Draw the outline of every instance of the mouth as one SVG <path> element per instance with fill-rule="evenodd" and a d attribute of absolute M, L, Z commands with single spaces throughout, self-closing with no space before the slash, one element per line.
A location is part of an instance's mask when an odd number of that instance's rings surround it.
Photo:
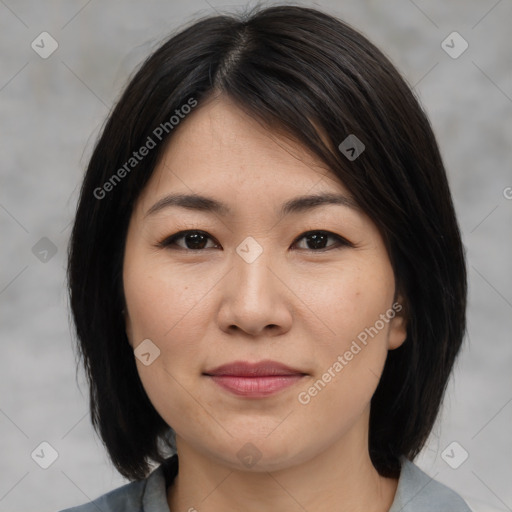
<path fill-rule="evenodd" d="M 266 360 L 255 363 L 251 363 L 246 361 L 237 361 L 219 366 L 219 367 L 203 372 L 203 375 L 210 377 L 212 381 L 223 389 L 238 396 L 258 398 L 266 397 L 274 394 L 289 387 L 303 379 L 308 374 L 298 369 L 293 368 L 278 362 L 269 360 Z"/>

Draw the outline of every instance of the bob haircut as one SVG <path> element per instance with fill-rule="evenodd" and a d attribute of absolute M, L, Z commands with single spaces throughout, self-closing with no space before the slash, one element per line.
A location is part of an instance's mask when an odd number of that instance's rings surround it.
<path fill-rule="evenodd" d="M 79 360 L 83 362 L 88 381 L 91 420 L 117 470 L 130 480 L 145 479 L 153 462 L 164 462 L 173 432 L 153 407 L 139 379 L 134 354 L 125 333 L 122 269 L 127 228 L 134 204 L 155 169 L 171 135 L 169 119 L 193 98 L 199 105 L 214 94 L 223 94 L 272 132 L 283 134 L 311 151 L 340 179 L 366 214 L 375 222 L 386 244 L 407 320 L 407 336 L 403 346 L 389 352 L 381 378 L 370 405 L 369 451 L 372 462 L 382 476 L 399 476 L 401 455 L 413 460 L 426 442 L 437 417 L 451 371 L 465 334 L 467 282 L 465 256 L 444 166 L 430 123 L 410 88 L 386 56 L 357 31 L 336 18 L 312 8 L 276 5 L 237 15 L 218 15 L 202 18 L 168 38 L 136 70 L 107 119 L 94 148 L 83 181 L 68 250 L 67 276 L 71 309 L 76 329 Z M 359 157 L 350 159 L 338 147 L 351 133 L 366 145 Z M 156 145 L 126 173 L 119 171 L 151 137 Z M 160 141 L 154 134 L 157 127 L 168 127 Z M 114 173 L 123 178 L 112 182 Z"/>

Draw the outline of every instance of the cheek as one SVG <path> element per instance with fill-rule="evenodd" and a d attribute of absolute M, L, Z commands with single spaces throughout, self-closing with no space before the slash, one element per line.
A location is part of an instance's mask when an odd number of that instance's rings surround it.
<path fill-rule="evenodd" d="M 149 339 L 156 347 L 157 358 L 147 367 L 138 358 L 136 362 L 140 378 L 152 401 L 158 400 L 163 390 L 168 389 L 171 394 L 180 394 L 180 384 L 187 389 L 197 375 L 201 352 L 200 340 L 205 331 L 209 317 L 207 309 L 211 306 L 206 293 L 212 285 L 211 278 L 201 279 L 200 274 L 193 277 L 188 273 L 171 268 L 167 262 L 163 265 L 146 255 L 142 257 L 133 254 L 125 261 L 124 274 L 124 286 L 127 310 L 129 315 L 132 346 L 136 349 L 143 340 Z"/>
<path fill-rule="evenodd" d="M 315 357 L 319 363 L 314 388 L 306 389 L 307 394 L 318 404 L 331 402 L 338 403 L 348 410 L 359 410 L 369 402 L 377 385 L 384 366 L 388 351 L 387 340 L 391 320 L 395 314 L 391 309 L 394 292 L 394 278 L 391 266 L 370 260 L 368 265 L 349 268 L 319 294 L 314 295 L 319 299 L 315 309 L 328 326 L 328 335 L 317 338 L 315 342 Z M 323 398 L 317 399 L 318 394 Z"/>
<path fill-rule="evenodd" d="M 150 259 L 146 257 L 144 261 L 134 258 L 125 263 L 124 272 L 124 287 L 127 307 L 131 321 L 134 341 L 135 345 L 145 338 L 155 339 L 166 345 L 172 339 L 175 332 L 186 318 L 187 314 L 195 308 L 200 300 L 202 295 L 200 286 L 195 286 L 178 270 L 156 264 L 150 265 L 146 264 Z"/>
<path fill-rule="evenodd" d="M 392 269 L 388 264 L 371 260 L 366 265 L 352 264 L 331 275 L 328 281 L 306 282 L 301 294 L 305 297 L 309 297 L 308 303 L 311 309 L 328 329 L 324 331 L 328 335 L 318 340 L 321 346 L 330 347 L 334 350 L 341 350 L 366 329 L 372 327 L 387 310 L 391 307 L 394 293 L 394 279 Z M 387 332 L 388 323 L 383 329 L 379 322 L 379 331 Z"/>
<path fill-rule="evenodd" d="M 152 404 L 168 424 L 181 426 L 180 421 L 184 421 L 185 425 L 197 420 L 197 411 L 190 407 L 190 396 L 185 390 L 193 389 L 194 381 L 197 377 L 200 347 L 197 341 L 203 328 L 197 321 L 207 315 L 201 315 L 201 308 L 207 301 L 199 301 L 204 294 L 183 278 L 183 273 L 171 273 L 153 265 L 148 268 L 138 264 L 134 259 L 125 265 L 124 284 L 127 310 L 129 314 L 132 334 L 131 341 L 135 349 L 144 340 L 149 339 L 156 347 L 156 357 L 147 365 L 136 357 L 137 370 L 143 386 Z"/>

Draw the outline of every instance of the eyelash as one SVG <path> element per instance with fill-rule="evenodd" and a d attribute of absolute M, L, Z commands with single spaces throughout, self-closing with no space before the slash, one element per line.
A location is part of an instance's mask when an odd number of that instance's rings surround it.
<path fill-rule="evenodd" d="M 195 233 L 199 233 L 204 235 L 212 240 L 216 240 L 203 230 L 182 230 L 164 239 L 155 245 L 159 248 L 165 248 L 173 250 L 176 246 L 181 250 L 189 252 L 200 252 L 208 249 L 212 249 L 212 247 L 204 249 L 191 249 L 184 247 L 178 246 L 175 244 L 176 240 L 183 238 L 188 234 Z M 313 234 L 324 234 L 337 240 L 337 243 L 326 248 L 318 249 L 302 249 L 312 252 L 326 252 L 330 250 L 343 248 L 344 247 L 349 247 L 353 248 L 357 246 L 344 238 L 329 231 L 321 230 L 310 230 L 302 234 L 294 240 L 293 245 L 307 236 Z"/>

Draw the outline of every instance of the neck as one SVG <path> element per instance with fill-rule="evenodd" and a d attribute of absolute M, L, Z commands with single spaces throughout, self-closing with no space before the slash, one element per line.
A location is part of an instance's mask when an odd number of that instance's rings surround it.
<path fill-rule="evenodd" d="M 380 476 L 372 464 L 368 453 L 367 436 L 358 435 L 358 429 L 354 429 L 333 445 L 298 464 L 275 471 L 236 470 L 222 463 L 221 459 L 213 459 L 199 452 L 176 434 L 176 443 L 179 460 L 179 472 L 173 484 L 169 487 L 167 499 L 171 511 L 232 512 L 243 510 L 249 512 L 265 510 L 279 510 L 283 512 L 322 512 L 326 510 L 334 510 L 338 512 L 387 512 L 391 507 L 399 480 Z"/>

